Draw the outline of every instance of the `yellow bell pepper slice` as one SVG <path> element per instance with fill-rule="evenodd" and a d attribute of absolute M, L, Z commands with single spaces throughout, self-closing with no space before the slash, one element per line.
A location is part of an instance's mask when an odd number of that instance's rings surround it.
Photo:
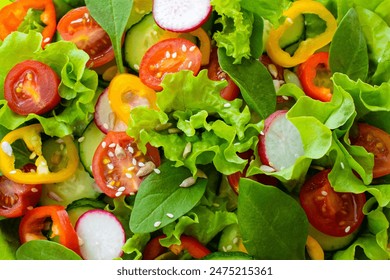
<path fill-rule="evenodd" d="M 155 91 L 143 84 L 138 76 L 132 74 L 125 73 L 115 76 L 112 80 L 108 88 L 108 96 L 111 108 L 113 111 L 119 118 L 121 120 L 127 124 L 129 120 L 130 116 L 130 112 L 134 107 L 142 105 L 153 109 L 157 109 L 156 100 L 156 95 Z"/>
<path fill-rule="evenodd" d="M 335 18 L 325 6 L 319 2 L 311 0 L 298 0 L 291 5 L 283 14 L 286 18 L 283 24 L 276 29 L 271 29 L 268 40 L 266 45 L 266 49 L 269 56 L 275 63 L 286 68 L 293 67 L 306 61 L 314 52 L 330 43 L 337 28 L 337 22 Z M 315 37 L 306 39 L 300 43 L 297 49 L 292 56 L 280 47 L 279 40 L 286 31 L 293 23 L 295 18 L 296 18 L 302 14 L 314 14 L 320 17 L 326 24 L 326 28 L 324 32 Z"/>
<path fill-rule="evenodd" d="M 49 170 L 47 162 L 42 153 L 42 142 L 40 134 L 43 133 L 43 128 L 39 123 L 19 128 L 10 132 L 4 136 L 0 143 L 0 169 L 4 176 L 15 182 L 25 184 L 41 184 L 61 182 L 71 177 L 75 172 L 78 166 L 79 160 L 77 148 L 71 136 L 66 136 L 61 138 L 67 153 L 67 158 L 68 158 L 66 167 L 55 172 Z M 18 140 L 23 140 L 36 159 L 35 164 L 37 168 L 35 172 L 25 172 L 15 167 L 15 156 L 12 150 L 12 144 Z"/>

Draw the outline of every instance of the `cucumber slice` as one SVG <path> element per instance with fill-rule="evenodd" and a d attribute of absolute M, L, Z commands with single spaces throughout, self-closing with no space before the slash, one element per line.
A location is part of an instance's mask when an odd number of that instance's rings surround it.
<path fill-rule="evenodd" d="M 186 33 L 178 34 L 166 31 L 160 28 L 156 23 L 153 17 L 152 13 L 149 14 L 144 16 L 141 21 L 136 24 L 129 29 L 126 35 L 124 43 L 124 56 L 125 60 L 129 67 L 138 72 L 141 61 L 146 51 L 153 45 L 162 39 L 166 39 L 174 37 L 181 37 L 189 40 L 195 43 L 197 38 Z"/>
<path fill-rule="evenodd" d="M 79 152 L 80 160 L 86 171 L 93 177 L 91 168 L 93 156 L 97 147 L 99 146 L 105 135 L 96 125 L 94 121 L 91 121 L 86 128 L 83 133 L 82 138 L 84 140 L 79 143 Z"/>
<path fill-rule="evenodd" d="M 251 256 L 245 253 L 241 252 L 214 252 L 210 254 L 203 258 L 203 260 L 253 260 L 255 259 Z"/>
<path fill-rule="evenodd" d="M 279 44 L 281 48 L 284 48 L 291 45 L 295 43 L 301 39 L 304 33 L 305 29 L 305 25 L 304 16 L 300 15 L 294 19 L 293 23 L 286 31 L 280 39 Z"/>
<path fill-rule="evenodd" d="M 352 242 L 355 238 L 358 232 L 358 230 L 357 230 L 350 234 L 343 237 L 336 237 L 327 235 L 319 231 L 315 228 L 313 226 L 309 225 L 309 235 L 311 235 L 321 246 L 324 251 L 333 251 L 341 249 L 347 246 L 352 243 Z"/>

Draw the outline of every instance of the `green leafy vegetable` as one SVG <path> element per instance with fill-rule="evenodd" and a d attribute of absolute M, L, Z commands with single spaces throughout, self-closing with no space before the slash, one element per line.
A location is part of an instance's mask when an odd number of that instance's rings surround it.
<path fill-rule="evenodd" d="M 80 256 L 71 250 L 62 245 L 58 243 L 47 240 L 32 240 L 25 243 L 20 246 L 16 252 L 16 258 L 19 260 L 83 260 Z"/>
<path fill-rule="evenodd" d="M 183 167 L 179 168 L 174 168 L 171 162 L 165 162 L 159 167 L 161 174 L 154 173 L 150 174 L 141 184 L 135 201 L 134 206 L 130 220 L 130 229 L 135 233 L 141 233 L 152 232 L 171 223 L 192 209 L 200 200 L 204 193 L 207 182 L 207 179 L 198 178 L 194 185 L 187 187 L 180 187 L 180 184 L 187 178 L 191 176 L 189 170 Z"/>
<path fill-rule="evenodd" d="M 256 59 L 243 59 L 240 64 L 233 64 L 233 59 L 229 57 L 223 49 L 218 49 L 218 56 L 221 67 L 233 80 L 239 87 L 242 95 L 245 101 L 251 109 L 255 111 L 263 119 L 275 111 L 276 103 L 276 98 L 275 89 L 272 78 L 263 64 Z"/>
<path fill-rule="evenodd" d="M 351 80 L 366 80 L 368 72 L 368 57 L 366 41 L 363 34 L 356 11 L 351 8 L 341 21 L 332 40 L 329 55 L 329 62 L 332 74 L 338 72 L 348 75 Z"/>
<path fill-rule="evenodd" d="M 163 82 L 163 90 L 157 93 L 157 104 L 160 110 L 156 111 L 145 107 L 137 107 L 132 110 L 128 133 L 134 138 L 138 140 L 141 150 L 145 151 L 145 146 L 147 142 L 154 146 L 163 148 L 165 157 L 174 162 L 176 166 L 185 166 L 190 169 L 194 176 L 197 171 L 197 165 L 213 163 L 220 173 L 229 174 L 243 170 L 247 162 L 238 156 L 237 152 L 247 151 L 257 143 L 262 123 L 252 123 L 250 110 L 247 106 L 243 107 L 243 103 L 240 98 L 230 102 L 220 97 L 220 91 L 226 82 L 212 81 L 207 76 L 207 71 L 203 70 L 195 77 L 191 71 L 182 71 L 178 73 L 165 75 Z M 168 125 L 168 123 L 179 129 L 179 133 L 171 133 L 167 130 L 162 131 L 154 128 Z M 187 144 L 191 143 L 191 152 L 186 156 L 182 156 Z"/>
<path fill-rule="evenodd" d="M 296 200 L 289 195 L 274 187 L 270 186 L 266 186 L 248 179 L 240 179 L 240 193 L 238 199 L 238 220 L 244 245 L 250 255 L 252 255 L 257 259 L 305 259 L 305 247 L 308 230 L 308 222 L 304 211 Z"/>
<path fill-rule="evenodd" d="M 124 69 L 122 55 L 122 51 L 121 47 L 122 43 L 122 37 L 124 33 L 132 8 L 133 4 L 133 0 L 102 0 L 98 1 L 90 0 L 85 0 L 88 9 L 92 16 L 107 33 L 111 40 L 115 54 L 115 57 L 119 72 L 124 74 Z"/>
<path fill-rule="evenodd" d="M 14 32 L 8 36 L 0 46 L 0 57 L 8 57 L 2 63 L 0 70 L 0 123 L 10 131 L 34 119 L 38 120 L 42 125 L 47 135 L 60 137 L 71 134 L 80 134 L 89 122 L 94 111 L 94 106 L 97 97 L 96 92 L 98 84 L 98 78 L 96 72 L 86 68 L 86 63 L 89 58 L 85 52 L 78 49 L 73 43 L 62 41 L 50 44 L 43 50 L 41 47 L 42 34 L 31 30 L 28 34 L 18 32 Z M 61 79 L 59 89 L 59 93 L 62 99 L 61 105 L 51 114 L 41 116 L 34 114 L 30 114 L 26 116 L 17 115 L 8 107 L 7 102 L 4 98 L 4 84 L 5 78 L 10 69 L 18 63 L 28 59 L 33 59 L 44 63 L 48 65 L 58 74 Z"/>

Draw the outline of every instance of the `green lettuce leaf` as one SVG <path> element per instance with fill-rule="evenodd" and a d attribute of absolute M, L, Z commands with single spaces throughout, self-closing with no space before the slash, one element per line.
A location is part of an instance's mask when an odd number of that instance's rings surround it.
<path fill-rule="evenodd" d="M 229 174 L 243 170 L 247 162 L 238 156 L 236 152 L 243 152 L 255 146 L 258 140 L 258 135 L 262 127 L 262 122 L 252 123 L 251 113 L 248 107 L 243 105 L 243 101 L 239 99 L 229 102 L 222 98 L 218 92 L 225 86 L 225 82 L 211 81 L 207 76 L 207 71 L 203 70 L 195 77 L 191 71 L 183 71 L 173 74 L 167 74 L 162 82 L 163 90 L 157 94 L 157 104 L 160 110 L 156 111 L 145 107 L 137 107 L 132 110 L 129 124 L 128 133 L 139 142 L 140 149 L 145 151 L 145 145 L 149 143 L 156 147 L 162 147 L 166 158 L 175 163 L 176 167 L 183 166 L 188 167 L 194 176 L 197 172 L 197 165 L 212 163 L 220 173 Z M 183 157 L 183 153 L 188 145 L 191 145 L 191 152 Z M 161 130 L 160 127 L 166 127 L 173 125 L 170 129 Z"/>
<path fill-rule="evenodd" d="M 234 63 L 240 63 L 242 58 L 249 58 L 251 54 L 250 44 L 251 45 L 250 39 L 252 34 L 254 18 L 253 14 L 243 9 L 241 9 L 240 0 L 225 1 L 223 0 L 212 0 L 211 3 L 215 10 L 220 16 L 215 22 L 222 25 L 222 30 L 214 32 L 213 38 L 216 42 L 218 47 L 222 47 L 226 49 L 226 54 L 234 58 Z"/>
<path fill-rule="evenodd" d="M 86 68 L 86 63 L 89 58 L 85 52 L 78 49 L 72 42 L 61 41 L 47 45 L 45 49 L 41 48 L 42 34 L 31 31 L 27 34 L 18 32 L 14 32 L 4 40 L 0 47 L 0 57 L 4 58 L 1 63 L 0 76 L 0 123 L 8 129 L 12 130 L 32 120 L 36 120 L 42 124 L 44 131 L 47 135 L 60 137 L 73 133 L 80 134 L 81 132 L 89 122 L 94 111 L 94 106 L 97 97 L 96 93 L 98 85 L 98 78 L 96 72 Z M 59 93 L 62 99 L 61 104 L 52 112 L 41 116 L 34 114 L 30 114 L 27 116 L 22 116 L 15 113 L 8 107 L 7 102 L 4 98 L 4 82 L 7 74 L 16 64 L 29 59 L 37 60 L 48 65 L 58 74 L 61 79 L 59 89 Z"/>

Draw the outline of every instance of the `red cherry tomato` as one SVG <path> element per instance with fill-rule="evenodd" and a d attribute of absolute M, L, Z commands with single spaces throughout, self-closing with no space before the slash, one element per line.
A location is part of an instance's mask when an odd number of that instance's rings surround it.
<path fill-rule="evenodd" d="M 44 63 L 32 60 L 27 60 L 15 65 L 9 72 L 6 77 L 4 85 L 4 98 L 8 101 L 8 105 L 11 109 L 11 110 L 20 115 L 27 115 L 31 113 L 38 114 L 43 114 L 55 108 L 61 100 L 58 90 L 60 79 L 54 70 Z"/>
<path fill-rule="evenodd" d="M 359 123 L 358 125 L 359 133 L 358 137 L 354 139 L 351 139 L 352 144 L 364 147 L 367 151 L 374 154 L 374 160 L 373 177 L 376 178 L 390 174 L 390 134 L 378 128 L 365 123 Z"/>
<path fill-rule="evenodd" d="M 181 70 L 189 70 L 193 71 L 195 75 L 200 71 L 202 55 L 198 47 L 188 40 L 181 38 L 171 38 L 159 42 L 155 44 L 147 50 L 141 61 L 139 72 L 140 79 L 144 84 L 157 91 L 162 90 L 161 83 L 165 74 L 177 72 Z"/>
<path fill-rule="evenodd" d="M 364 218 L 364 215 L 362 209 L 366 201 L 365 193 L 360 194 L 335 192 L 328 179 L 329 170 L 323 170 L 306 181 L 302 187 L 300 193 L 300 202 L 307 215 L 310 224 L 318 230 L 328 235 L 342 237 L 350 234 L 359 228 Z"/>
<path fill-rule="evenodd" d="M 23 216 L 27 211 L 32 209 L 33 207 L 37 205 L 40 199 L 42 191 L 42 184 L 22 184 L 14 182 L 10 180 L 4 176 L 0 176 L 0 216 L 8 218 L 13 218 Z M 35 165 L 31 164 L 32 165 L 27 165 L 22 169 L 26 172 L 32 169 L 35 169 Z"/>
<path fill-rule="evenodd" d="M 84 6 L 71 10 L 61 18 L 57 25 L 57 29 L 61 36 L 65 40 L 74 42 L 78 48 L 84 50 L 90 56 L 90 60 L 88 61 L 87 66 L 92 67 L 99 67 L 113 60 L 114 58 L 114 51 L 109 36 L 91 16 L 86 6 Z"/>
<path fill-rule="evenodd" d="M 47 239 L 51 240 L 57 238 L 59 243 L 79 254 L 80 254 L 79 242 L 78 237 L 71 223 L 68 215 L 64 207 L 59 205 L 52 205 L 48 206 L 39 206 L 26 213 L 21 220 L 19 227 L 19 237 L 22 244 L 31 240 L 43 239 Z"/>
<path fill-rule="evenodd" d="M 221 96 L 225 99 L 230 101 L 233 100 L 238 97 L 240 93 L 240 89 L 239 88 L 233 81 L 227 73 L 222 70 L 219 64 L 218 59 L 218 55 L 217 48 L 213 48 L 213 49 L 210 56 L 210 61 L 208 67 L 208 77 L 212 80 L 216 81 L 225 80 L 228 82 L 227 86 L 223 89 L 221 91 Z"/>
<path fill-rule="evenodd" d="M 137 174 L 142 168 L 147 173 L 154 172 L 152 162 L 156 168 L 160 165 L 160 157 L 157 149 L 149 145 L 146 155 L 143 155 L 138 149 L 136 144 L 132 138 L 122 131 L 109 131 L 95 152 L 92 163 L 92 170 L 94 178 L 99 188 L 108 196 L 114 198 L 123 195 L 128 195 L 137 191 L 144 176 Z M 148 171 L 146 166 L 152 166 Z"/>

